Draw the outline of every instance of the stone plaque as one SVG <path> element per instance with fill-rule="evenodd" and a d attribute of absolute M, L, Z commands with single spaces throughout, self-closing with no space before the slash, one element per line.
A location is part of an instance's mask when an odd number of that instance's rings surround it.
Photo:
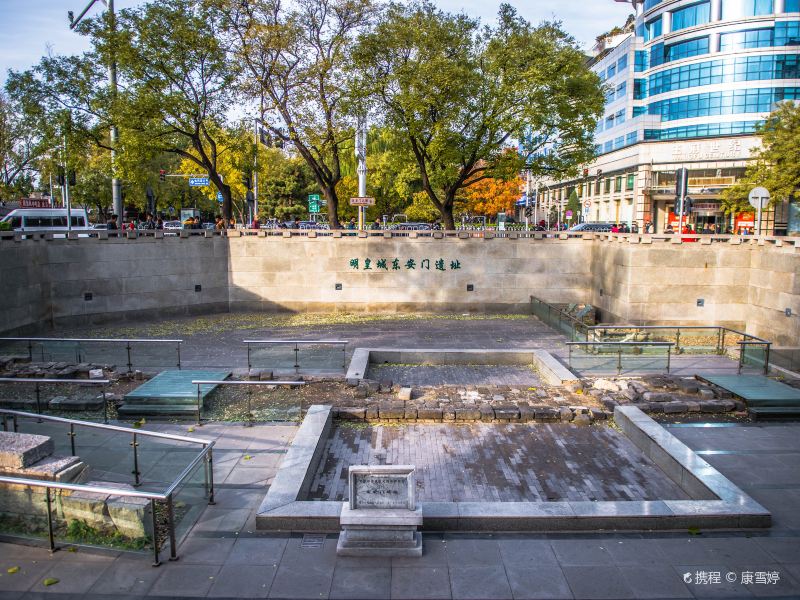
<path fill-rule="evenodd" d="M 354 510 L 359 509 L 415 509 L 414 488 L 414 467 L 402 465 L 383 465 L 379 466 L 351 466 L 349 472 L 350 508 Z"/>

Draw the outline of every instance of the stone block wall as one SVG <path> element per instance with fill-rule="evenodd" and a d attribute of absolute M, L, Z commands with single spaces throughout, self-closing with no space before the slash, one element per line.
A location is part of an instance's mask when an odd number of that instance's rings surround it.
<path fill-rule="evenodd" d="M 800 345 L 800 318 L 784 316 L 786 307 L 800 315 L 800 248 L 789 242 L 775 244 L 704 242 L 678 244 L 645 238 L 545 239 L 472 238 L 460 239 L 357 237 L 214 237 L 126 239 L 28 240 L 0 242 L 0 331 L 9 332 L 62 323 L 80 324 L 113 319 L 133 319 L 226 310 L 355 311 L 384 312 L 422 311 L 505 312 L 527 310 L 531 294 L 550 303 L 591 303 L 599 309 L 601 320 L 639 324 L 721 324 L 737 327 L 785 346 Z M 414 269 L 405 266 L 412 259 Z"/>

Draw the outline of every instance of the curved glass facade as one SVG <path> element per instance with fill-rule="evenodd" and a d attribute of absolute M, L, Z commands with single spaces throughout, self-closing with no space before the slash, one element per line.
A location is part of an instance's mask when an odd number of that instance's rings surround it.
<path fill-rule="evenodd" d="M 594 67 L 607 84 L 607 110 L 596 133 L 596 146 L 602 154 L 640 141 L 687 139 L 752 133 L 755 127 L 781 100 L 798 99 L 797 91 L 800 87 L 800 0 L 646 0 L 629 39 L 600 56 Z M 707 119 L 703 126 L 678 124 L 682 119 Z M 730 115 L 747 115 L 747 119 L 731 123 Z M 623 68 L 618 64 L 624 55 Z"/>

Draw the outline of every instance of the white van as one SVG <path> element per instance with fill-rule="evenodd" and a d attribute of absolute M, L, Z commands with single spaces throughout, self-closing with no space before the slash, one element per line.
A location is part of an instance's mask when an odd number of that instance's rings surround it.
<path fill-rule="evenodd" d="M 67 209 L 61 208 L 23 208 L 13 210 L 0 221 L 0 223 L 10 223 L 10 230 L 28 232 L 64 232 L 68 231 L 67 222 Z M 90 230 L 88 215 L 85 209 L 70 209 L 71 225 L 72 230 Z"/>

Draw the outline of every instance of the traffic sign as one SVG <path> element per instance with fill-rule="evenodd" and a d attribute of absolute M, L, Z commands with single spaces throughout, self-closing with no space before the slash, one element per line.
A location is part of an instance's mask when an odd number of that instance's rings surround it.
<path fill-rule="evenodd" d="M 756 235 L 761 235 L 761 226 L 762 210 L 767 207 L 770 199 L 770 193 L 765 187 L 755 187 L 749 194 L 748 198 L 750 205 L 754 207 L 757 211 Z"/>
<path fill-rule="evenodd" d="M 567 219 L 571 219 L 573 215 L 573 211 L 571 210 L 567 210 L 565 214 L 565 216 Z"/>
<path fill-rule="evenodd" d="M 209 185 L 209 177 L 190 177 L 189 180 L 189 187 L 204 187 Z"/>
<path fill-rule="evenodd" d="M 584 200 L 583 205 L 583 206 L 585 209 L 589 209 L 591 207 L 592 203 L 592 201 L 590 200 Z"/>
<path fill-rule="evenodd" d="M 370 206 L 375 205 L 375 198 L 369 197 L 357 197 L 353 198 L 350 198 L 350 206 Z"/>
<path fill-rule="evenodd" d="M 762 210 L 766 208 L 770 199 L 770 193 L 765 187 L 755 187 L 749 194 L 748 198 L 750 205 L 757 209 Z"/>
<path fill-rule="evenodd" d="M 312 194 L 308 196 L 308 207 L 309 213 L 320 213 L 320 194 Z"/>
<path fill-rule="evenodd" d="M 222 204 L 224 201 L 224 199 L 222 193 L 218 191 L 216 195 L 216 200 L 217 198 L 218 203 Z"/>

